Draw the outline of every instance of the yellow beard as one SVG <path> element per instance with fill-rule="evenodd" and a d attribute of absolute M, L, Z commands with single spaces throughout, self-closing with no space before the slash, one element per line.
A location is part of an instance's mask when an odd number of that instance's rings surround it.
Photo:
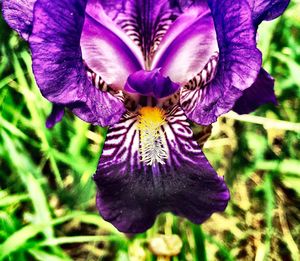
<path fill-rule="evenodd" d="M 145 162 L 148 165 L 152 165 L 156 163 L 164 164 L 164 160 L 168 157 L 166 149 L 166 144 L 164 134 L 161 128 L 166 122 L 165 112 L 161 109 L 157 107 L 142 107 L 139 111 L 139 119 L 138 128 L 140 132 L 140 146 L 139 150 L 141 157 L 141 161 Z"/>

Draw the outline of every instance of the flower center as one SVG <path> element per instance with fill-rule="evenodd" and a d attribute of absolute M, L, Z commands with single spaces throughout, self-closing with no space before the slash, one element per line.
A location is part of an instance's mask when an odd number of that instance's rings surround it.
<path fill-rule="evenodd" d="M 153 165 L 157 163 L 165 164 L 165 160 L 168 156 L 166 148 L 167 147 L 164 133 L 161 127 L 166 123 L 166 118 L 164 110 L 160 108 L 156 107 L 142 107 L 139 111 L 139 116 L 138 129 L 140 132 L 140 146 L 139 150 L 141 158 L 141 161 L 145 162 L 148 165 Z"/>

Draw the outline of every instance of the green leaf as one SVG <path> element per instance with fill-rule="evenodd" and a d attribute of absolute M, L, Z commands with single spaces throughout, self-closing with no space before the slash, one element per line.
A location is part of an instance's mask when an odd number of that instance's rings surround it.
<path fill-rule="evenodd" d="M 1 133 L 4 140 L 4 145 L 8 152 L 10 158 L 11 164 L 15 167 L 17 172 L 22 180 L 27 189 L 30 198 L 33 204 L 35 212 L 36 223 L 51 223 L 51 214 L 48 205 L 46 196 L 39 182 L 32 174 L 37 172 L 37 169 L 31 161 L 29 156 L 25 154 L 25 150 L 20 151 L 16 146 L 16 142 L 12 141 L 12 140 L 3 130 Z M 50 238 L 53 237 L 54 233 L 51 227 L 48 227 L 44 232 L 46 236 Z"/>
<path fill-rule="evenodd" d="M 33 224 L 24 227 L 13 234 L 2 244 L 0 246 L 0 260 L 17 250 L 23 247 L 24 247 L 28 240 L 36 235 L 45 229 L 49 225 L 45 224 Z"/>
<path fill-rule="evenodd" d="M 11 195 L 0 198 L 0 207 L 7 206 L 7 205 L 11 205 L 19 203 L 22 201 L 28 200 L 29 198 L 28 194 L 21 194 L 23 195 L 19 194 L 21 195 Z"/>
<path fill-rule="evenodd" d="M 55 255 L 50 254 L 42 250 L 38 249 L 30 249 L 29 252 L 36 260 L 43 261 L 70 261 L 73 259 L 64 257 L 62 258 Z"/>

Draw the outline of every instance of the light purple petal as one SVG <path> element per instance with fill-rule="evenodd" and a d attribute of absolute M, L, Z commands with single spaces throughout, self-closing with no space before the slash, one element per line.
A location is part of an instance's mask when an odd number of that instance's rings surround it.
<path fill-rule="evenodd" d="M 212 81 L 202 90 L 198 100 L 193 110 L 185 110 L 187 117 L 191 120 L 202 125 L 208 125 L 216 121 L 217 117 L 227 112 L 232 109 L 237 99 L 242 95 L 243 91 L 251 86 L 257 77 L 261 67 L 261 53 L 256 47 L 256 29 L 253 24 L 251 10 L 246 0 L 208 0 L 214 21 L 219 47 L 219 60 L 216 75 Z"/>
<path fill-rule="evenodd" d="M 19 34 L 20 36 L 26 40 L 28 40 L 29 37 L 32 31 L 33 9 L 36 0 L 3 0 L 2 6 L 3 16 L 12 29 L 16 30 Z"/>
<path fill-rule="evenodd" d="M 156 49 L 162 37 L 166 32 L 170 25 L 178 16 L 181 12 L 180 6 L 177 1 L 163 0 L 125 0 L 121 1 L 115 0 L 109 1 L 101 1 L 102 5 L 106 13 L 122 28 L 141 49 L 148 67 L 145 68 L 150 70 L 149 64 Z"/>
<path fill-rule="evenodd" d="M 164 164 L 156 163 L 149 165 L 141 161 L 140 149 L 140 134 L 138 130 L 135 117 L 125 117 L 109 129 L 103 152 L 94 179 L 98 187 L 97 206 L 102 217 L 113 224 L 118 230 L 128 233 L 136 233 L 143 232 L 153 225 L 156 215 L 162 212 L 170 212 L 187 218 L 193 222 L 198 224 L 203 222 L 215 212 L 225 210 L 229 197 L 229 192 L 222 177 L 218 176 L 205 157 L 193 137 L 193 133 L 182 110 L 174 108 L 172 113 L 167 117 L 167 122 L 160 131 L 160 135 L 156 142 L 165 142 L 167 157 Z"/>
<path fill-rule="evenodd" d="M 216 34 L 213 21 L 210 10 L 207 5 L 202 4 L 202 5 L 195 7 L 189 9 L 176 20 L 170 27 L 163 39 L 154 58 L 152 68 L 161 68 L 161 73 L 166 76 L 170 77 L 172 81 L 179 83 L 184 84 L 202 70 L 209 59 L 218 49 Z"/>
<path fill-rule="evenodd" d="M 104 12 L 98 0 L 89 0 L 87 8 L 87 12 L 80 42 L 83 58 L 89 67 L 96 73 L 101 76 L 104 81 L 112 87 L 118 89 L 122 89 L 129 75 L 136 71 L 144 68 L 144 63 L 141 51 L 131 40 L 126 34 L 119 29 L 109 17 Z"/>
<path fill-rule="evenodd" d="M 255 25 L 259 25 L 263 20 L 271 20 L 276 18 L 282 14 L 285 10 L 289 4 L 290 0 L 247 0 L 252 10 L 252 14 L 253 20 Z"/>
<path fill-rule="evenodd" d="M 125 109 L 122 103 L 116 98 L 95 88 L 88 79 L 82 59 L 80 47 L 80 36 L 84 21 L 86 1 L 82 0 L 66 0 L 54 1 L 40 0 L 35 4 L 34 15 L 33 30 L 29 40 L 32 53 L 34 74 L 38 85 L 43 95 L 52 102 L 67 106 L 79 117 L 84 120 L 91 123 L 106 126 L 119 120 Z"/>
<path fill-rule="evenodd" d="M 274 79 L 262 68 L 256 80 L 252 86 L 244 91 L 242 96 L 237 100 L 233 109 L 236 112 L 240 114 L 246 114 L 251 112 L 255 110 L 260 106 L 266 103 L 272 103 L 277 105 L 276 97 L 274 91 Z"/>

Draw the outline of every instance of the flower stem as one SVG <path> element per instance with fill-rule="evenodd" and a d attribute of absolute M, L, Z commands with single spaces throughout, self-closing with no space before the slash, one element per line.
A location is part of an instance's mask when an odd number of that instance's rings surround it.
<path fill-rule="evenodd" d="M 192 227 L 192 231 L 193 230 L 195 246 L 194 251 L 195 261 L 207 261 L 207 257 L 205 243 L 205 237 L 203 233 L 202 229 L 200 225 L 194 225 L 193 223 Z"/>

